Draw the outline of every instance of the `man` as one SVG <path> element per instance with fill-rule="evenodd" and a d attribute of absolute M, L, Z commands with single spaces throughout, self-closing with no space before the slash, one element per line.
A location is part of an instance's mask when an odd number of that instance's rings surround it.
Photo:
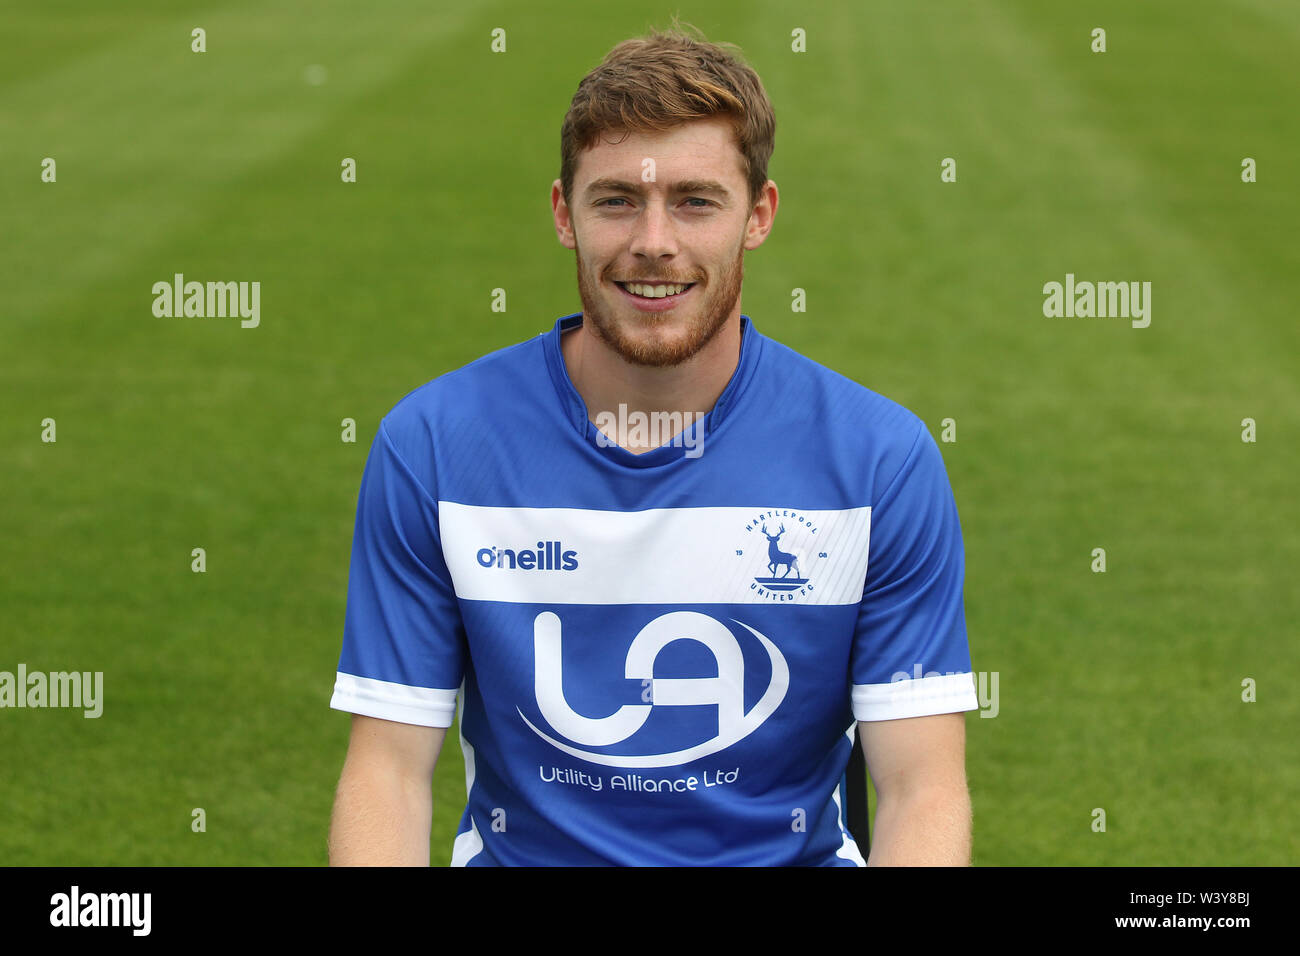
<path fill-rule="evenodd" d="M 963 555 L 956 508 L 936 443 L 913 413 L 761 335 L 740 306 L 743 253 L 762 244 L 774 222 L 779 192 L 766 175 L 776 124 L 758 76 L 724 48 L 674 30 L 618 45 L 580 85 L 562 129 L 562 176 L 551 187 L 555 228 L 562 245 L 575 251 L 582 312 L 559 319 L 550 331 L 438 378 L 405 397 L 382 421 L 361 483 L 343 647 L 332 706 L 356 715 L 331 827 L 332 863 L 429 864 L 431 776 L 459 697 L 468 799 L 452 854 L 452 865 L 864 865 L 844 824 L 841 789 L 855 720 L 879 799 L 870 864 L 969 864 L 970 806 L 964 773 L 964 711 L 977 708 L 962 608 Z"/>

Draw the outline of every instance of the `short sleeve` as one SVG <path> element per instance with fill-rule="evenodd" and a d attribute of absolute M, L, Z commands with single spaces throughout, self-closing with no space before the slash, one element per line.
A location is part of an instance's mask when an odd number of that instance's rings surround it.
<path fill-rule="evenodd" d="M 964 552 L 956 505 L 938 446 L 922 422 L 906 460 L 872 508 L 867 572 L 851 658 L 853 715 L 859 721 L 885 720 L 978 709 L 975 690 L 963 608 Z"/>
<path fill-rule="evenodd" d="M 465 658 L 465 636 L 452 581 L 441 550 L 436 499 L 402 459 L 382 422 L 368 456 L 360 489 L 351 556 L 342 651 L 330 706 L 335 709 L 411 724 L 438 727 L 451 726 Z"/>

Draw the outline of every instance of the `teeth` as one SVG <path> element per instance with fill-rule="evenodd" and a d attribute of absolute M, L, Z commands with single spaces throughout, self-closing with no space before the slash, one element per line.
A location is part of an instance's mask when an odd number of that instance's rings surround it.
<path fill-rule="evenodd" d="M 648 285 L 636 283 L 623 285 L 627 290 L 639 296 L 651 298 L 658 298 L 680 293 L 690 286 L 687 284 L 659 285 Z"/>

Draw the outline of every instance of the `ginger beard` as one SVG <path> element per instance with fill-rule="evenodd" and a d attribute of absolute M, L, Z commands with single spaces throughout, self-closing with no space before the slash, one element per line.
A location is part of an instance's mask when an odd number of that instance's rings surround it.
<path fill-rule="evenodd" d="M 640 269 L 624 278 L 649 279 L 666 282 L 696 281 L 693 291 L 698 301 L 680 305 L 666 312 L 642 312 L 624 299 L 608 274 L 608 282 L 597 281 L 588 268 L 579 245 L 575 246 L 579 289 L 584 318 L 599 339 L 630 364 L 654 367 L 671 367 L 688 360 L 708 344 L 728 320 L 740 296 L 743 279 L 743 237 L 732 264 L 719 275 L 717 283 L 706 285 L 698 279 L 655 276 L 645 276 Z M 607 312 L 602 306 L 606 303 L 612 303 Z"/>

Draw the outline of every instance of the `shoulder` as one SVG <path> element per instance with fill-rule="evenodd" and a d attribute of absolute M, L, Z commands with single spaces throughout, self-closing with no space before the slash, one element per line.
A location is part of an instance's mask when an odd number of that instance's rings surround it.
<path fill-rule="evenodd" d="M 799 408 L 805 421 L 818 423 L 816 438 L 826 448 L 865 450 L 879 473 L 898 473 L 908 459 L 921 451 L 924 444 L 933 442 L 925 422 L 906 406 L 815 360 L 773 339 L 765 337 L 763 360 L 767 370 L 759 384 L 759 389 L 772 392 L 772 400 L 783 406 Z"/>

